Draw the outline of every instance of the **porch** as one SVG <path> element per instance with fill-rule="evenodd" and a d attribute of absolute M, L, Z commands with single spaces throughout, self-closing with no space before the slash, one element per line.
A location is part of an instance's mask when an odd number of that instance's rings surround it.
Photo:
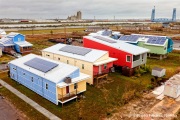
<path fill-rule="evenodd" d="M 77 99 L 77 94 L 80 92 L 76 90 L 73 91 L 68 93 L 63 94 L 58 94 L 58 101 L 63 104 L 74 99 Z M 63 91 L 61 92 L 63 93 Z M 63 89 L 62 88 L 62 90 L 63 90 Z"/>
<path fill-rule="evenodd" d="M 107 70 L 103 70 L 100 72 L 93 72 L 93 84 L 96 85 L 103 81 L 104 80 L 106 80 L 108 76 L 108 74 L 110 71 L 110 69 L 105 69 Z"/>
<path fill-rule="evenodd" d="M 23 54 L 31 53 L 32 51 L 32 46 L 27 46 L 29 47 L 20 47 L 20 52 Z"/>

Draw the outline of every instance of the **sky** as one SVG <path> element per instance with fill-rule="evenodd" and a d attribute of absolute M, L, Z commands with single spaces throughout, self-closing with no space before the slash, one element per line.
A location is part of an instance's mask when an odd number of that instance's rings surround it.
<path fill-rule="evenodd" d="M 114 19 L 114 15 L 116 20 L 117 19 L 140 19 L 145 18 L 150 19 L 151 13 L 153 7 L 156 6 L 156 14 L 157 18 L 172 18 L 172 12 L 173 8 L 177 8 L 177 18 L 179 18 L 180 20 L 180 0 L 0 0 L 0 19 L 5 18 L 14 18 L 19 19 L 17 18 L 30 19 L 56 19 L 54 18 L 65 19 L 71 15 L 75 15 L 77 11 L 81 11 L 82 13 L 82 18 L 85 19 L 94 19 L 94 15 L 96 19 Z"/>

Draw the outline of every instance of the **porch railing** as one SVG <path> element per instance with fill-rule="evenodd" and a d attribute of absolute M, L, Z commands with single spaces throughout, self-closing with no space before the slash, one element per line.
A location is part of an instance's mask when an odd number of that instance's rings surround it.
<path fill-rule="evenodd" d="M 93 76 L 96 77 L 106 74 L 108 74 L 110 70 L 109 69 L 105 69 L 105 70 L 100 71 L 102 72 L 97 72 L 95 71 L 93 72 Z"/>
<path fill-rule="evenodd" d="M 78 96 L 76 95 L 80 92 L 76 90 L 73 91 L 63 95 L 59 94 L 58 95 L 58 100 L 62 101 L 62 102 L 72 98 L 76 96 Z"/>

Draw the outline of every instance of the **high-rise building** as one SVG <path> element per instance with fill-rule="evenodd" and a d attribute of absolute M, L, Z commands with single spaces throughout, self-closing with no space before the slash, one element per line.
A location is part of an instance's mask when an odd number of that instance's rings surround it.
<path fill-rule="evenodd" d="M 77 14 L 77 19 L 80 20 L 82 19 L 82 15 L 81 11 L 78 11 Z"/>
<path fill-rule="evenodd" d="M 79 12 L 78 10 L 77 15 L 70 16 L 69 15 L 67 19 L 70 20 L 81 20 L 82 18 L 82 14 L 80 10 Z"/>

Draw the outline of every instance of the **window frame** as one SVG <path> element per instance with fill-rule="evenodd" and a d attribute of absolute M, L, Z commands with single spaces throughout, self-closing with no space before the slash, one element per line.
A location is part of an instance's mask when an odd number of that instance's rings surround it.
<path fill-rule="evenodd" d="M 45 86 L 46 90 L 48 90 L 48 83 L 46 83 Z"/>
<path fill-rule="evenodd" d="M 78 83 L 74 83 L 74 88 L 76 91 L 78 87 Z"/>
<path fill-rule="evenodd" d="M 107 64 L 108 63 L 104 64 L 104 69 L 107 69 Z"/>
<path fill-rule="evenodd" d="M 131 62 L 131 56 L 130 55 L 126 55 L 126 62 L 127 62 Z M 130 59 L 129 61 L 128 60 L 128 56 Z"/>
<path fill-rule="evenodd" d="M 84 69 L 85 68 L 83 63 L 82 65 L 82 69 Z"/>

